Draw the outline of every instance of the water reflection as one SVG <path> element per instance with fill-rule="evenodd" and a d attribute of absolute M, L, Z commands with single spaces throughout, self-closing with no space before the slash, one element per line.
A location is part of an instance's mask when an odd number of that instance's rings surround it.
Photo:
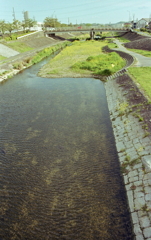
<path fill-rule="evenodd" d="M 44 79 L 33 76 L 33 72 L 38 70 L 28 69 L 0 87 L 1 113 L 0 127 L 1 141 L 0 163 L 1 183 L 1 202 L 0 211 L 2 217 L 0 221 L 1 227 L 1 238 L 7 240 L 16 239 L 32 239 L 41 240 L 45 239 L 78 240 L 86 240 L 133 239 L 123 184 L 121 177 L 111 126 L 109 119 L 104 88 L 103 83 L 98 80 L 88 79 Z"/>

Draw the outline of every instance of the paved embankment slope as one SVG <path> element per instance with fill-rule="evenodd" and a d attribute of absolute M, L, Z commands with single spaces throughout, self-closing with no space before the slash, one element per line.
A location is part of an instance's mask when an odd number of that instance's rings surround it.
<path fill-rule="evenodd" d="M 138 118 L 134 117 L 133 113 L 128 108 L 128 101 L 126 93 L 127 92 L 122 90 L 120 82 L 128 81 L 130 77 L 124 71 L 117 75 L 116 74 L 108 78 L 107 82 L 105 84 L 107 98 L 109 110 L 116 143 L 116 146 L 118 154 L 126 189 L 129 207 L 131 214 L 133 227 L 136 240 L 151 240 L 151 136 L 146 135 L 146 132 L 143 128 L 143 123 L 140 122 Z M 147 58 L 140 55 L 141 54 L 136 54 L 126 49 L 116 40 L 116 44 L 120 47 L 115 49 L 131 54 L 135 58 L 134 67 L 145 66 L 151 66 L 151 58 Z M 121 110 L 121 109 L 125 104 L 125 109 Z"/>
<path fill-rule="evenodd" d="M 20 53 L 8 47 L 3 44 L 0 44 L 0 55 L 8 58 L 19 54 Z"/>

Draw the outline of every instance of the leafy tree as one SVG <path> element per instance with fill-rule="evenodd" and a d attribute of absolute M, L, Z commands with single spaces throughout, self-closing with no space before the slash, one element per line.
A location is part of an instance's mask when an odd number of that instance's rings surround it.
<path fill-rule="evenodd" d="M 7 25 L 5 21 L 6 20 L 0 20 L 0 31 L 4 34 L 7 29 L 6 25 Z"/>
<path fill-rule="evenodd" d="M 15 28 L 15 27 L 13 23 L 8 23 L 10 22 L 6 23 L 6 28 L 9 32 L 11 37 L 11 32 L 16 29 Z"/>
<path fill-rule="evenodd" d="M 31 19 L 28 19 L 24 21 L 23 20 L 22 24 L 21 24 L 25 32 L 26 32 L 26 30 L 29 31 L 31 27 L 33 27 L 36 23 L 36 21 Z M 27 30 L 27 29 L 28 29 L 29 30 Z"/>
<path fill-rule="evenodd" d="M 22 25 L 21 27 L 21 22 L 19 20 L 15 20 L 13 23 L 15 28 L 16 31 L 17 29 L 17 31 L 21 29 Z"/>
<path fill-rule="evenodd" d="M 91 27 L 93 25 L 89 23 L 84 24 L 87 26 L 85 27 Z"/>
<path fill-rule="evenodd" d="M 61 24 L 58 20 L 57 18 L 50 17 L 46 17 L 44 20 L 44 28 L 52 27 L 53 28 L 62 26 L 61 25 Z"/>

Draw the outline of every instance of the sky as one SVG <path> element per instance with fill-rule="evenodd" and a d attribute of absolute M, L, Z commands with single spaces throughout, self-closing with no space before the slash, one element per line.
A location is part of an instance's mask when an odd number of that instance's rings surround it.
<path fill-rule="evenodd" d="M 7 22 L 13 22 L 13 11 L 17 20 L 22 21 L 23 19 L 23 12 L 27 10 L 29 14 L 29 18 L 34 19 L 38 22 L 43 22 L 46 17 L 51 17 L 56 18 L 62 23 L 69 23 L 81 25 L 79 24 L 84 23 L 97 23 L 101 24 L 116 23 L 122 21 L 126 22 L 130 20 L 139 20 L 142 18 L 151 18 L 151 0 L 77 0 L 75 1 L 67 0 L 10 0 L 0 0 L 0 20 L 4 20 Z"/>

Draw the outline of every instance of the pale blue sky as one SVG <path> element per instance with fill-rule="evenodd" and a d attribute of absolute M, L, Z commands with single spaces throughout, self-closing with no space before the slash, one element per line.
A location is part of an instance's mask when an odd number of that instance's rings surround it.
<path fill-rule="evenodd" d="M 47 17 L 56 17 L 60 22 L 65 23 L 70 22 L 74 24 L 87 23 L 115 23 L 121 21 L 127 21 L 130 19 L 136 19 L 147 18 L 151 17 L 151 0 L 90 0 L 75 0 L 77 1 L 66 0 L 60 1 L 62 0 L 0 0 L 0 20 L 5 20 L 11 22 L 13 21 L 13 9 L 14 7 L 15 15 L 16 19 L 22 21 L 23 19 L 23 11 L 29 11 L 29 18 L 35 18 L 35 20 L 41 22 Z"/>

